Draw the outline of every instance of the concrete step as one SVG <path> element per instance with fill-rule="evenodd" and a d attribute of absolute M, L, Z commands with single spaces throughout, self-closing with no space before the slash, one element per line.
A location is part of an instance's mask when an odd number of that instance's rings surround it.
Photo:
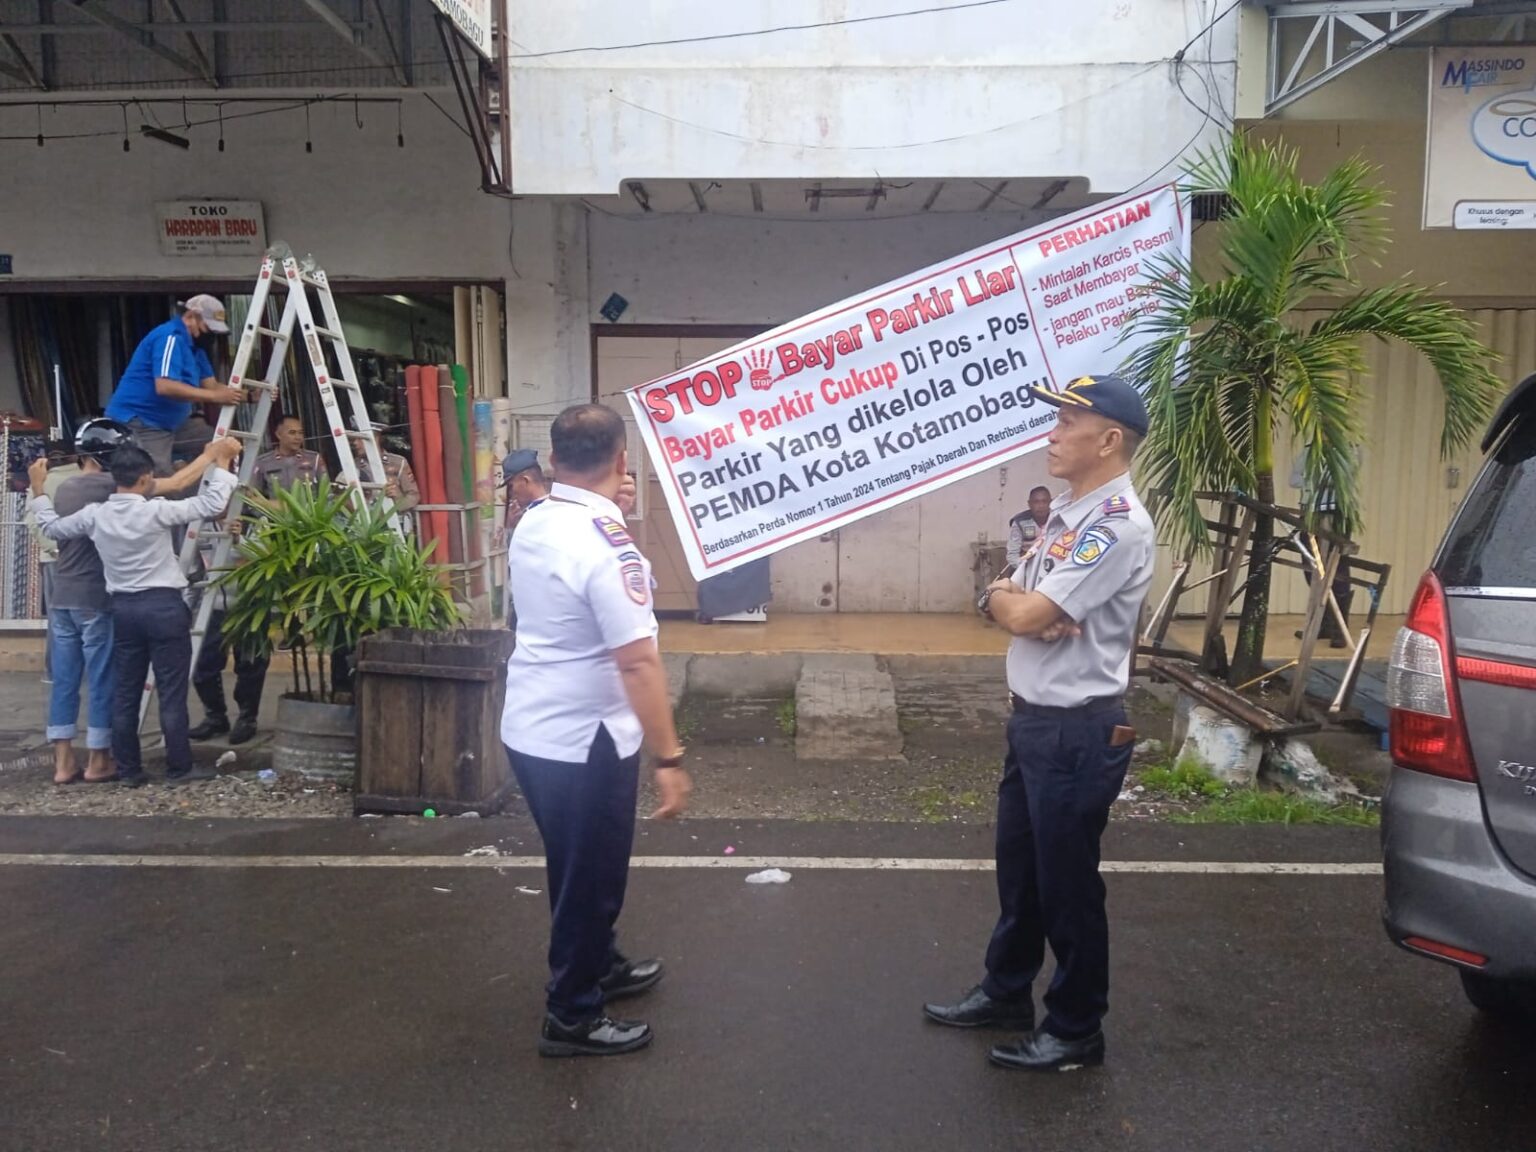
<path fill-rule="evenodd" d="M 873 655 L 813 655 L 804 656 L 795 689 L 796 757 L 805 760 L 894 760 L 903 758 L 903 737 L 898 723 L 894 685 L 890 674 L 881 668 Z"/>

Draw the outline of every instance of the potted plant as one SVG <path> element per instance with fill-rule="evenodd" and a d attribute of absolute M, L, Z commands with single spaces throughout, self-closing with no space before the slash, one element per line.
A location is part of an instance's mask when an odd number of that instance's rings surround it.
<path fill-rule="evenodd" d="M 253 518 L 238 547 L 236 566 L 220 576 L 216 585 L 227 589 L 231 603 L 224 624 L 225 639 L 256 655 L 270 656 L 279 645 L 290 652 L 292 687 L 279 701 L 273 744 L 274 767 L 318 776 L 351 778 L 356 760 L 356 721 L 351 692 L 351 659 L 361 637 L 390 628 L 449 629 L 460 623 L 460 613 L 442 576 L 429 564 L 427 554 L 391 528 L 383 509 L 361 507 L 345 490 L 301 485 L 279 490 L 274 499 L 248 502 Z"/>

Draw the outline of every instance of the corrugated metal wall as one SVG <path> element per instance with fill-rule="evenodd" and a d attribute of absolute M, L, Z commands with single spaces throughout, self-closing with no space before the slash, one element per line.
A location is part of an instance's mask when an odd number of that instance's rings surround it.
<path fill-rule="evenodd" d="M 1482 459 L 1475 443 L 1447 461 L 1438 454 L 1443 407 L 1438 379 L 1425 359 L 1401 345 L 1372 340 L 1365 350 L 1368 371 L 1359 382 L 1365 397 L 1364 421 L 1367 434 L 1362 463 L 1365 526 L 1360 538 L 1362 557 L 1393 565 L 1380 611 L 1389 614 L 1402 614 L 1449 521 L 1476 473 Z M 1486 341 L 1502 358 L 1500 372 L 1509 386 L 1536 368 L 1536 309 L 1481 310 L 1472 312 Z M 1272 589 L 1272 612 L 1297 614 L 1306 608 L 1306 586 L 1299 572 L 1279 571 Z M 1288 484 L 1293 452 L 1288 440 L 1277 447 L 1277 498 L 1281 503 L 1298 504 L 1300 495 Z M 1151 595 L 1154 606 L 1168 585 L 1175 559 L 1161 547 L 1158 578 Z M 1201 612 L 1205 606 L 1204 588 L 1184 598 L 1180 611 Z M 1297 321 L 1309 324 L 1324 313 L 1299 313 Z M 1210 570 L 1197 560 L 1192 580 Z M 1452 468 L 1460 471 L 1453 483 Z"/>

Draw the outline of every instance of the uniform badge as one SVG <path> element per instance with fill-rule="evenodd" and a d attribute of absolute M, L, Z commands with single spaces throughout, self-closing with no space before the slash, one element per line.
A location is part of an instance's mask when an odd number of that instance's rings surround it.
<path fill-rule="evenodd" d="M 1063 560 L 1067 558 L 1078 536 L 1077 530 L 1068 530 L 1048 547 L 1048 555 L 1059 560 Z"/>
<path fill-rule="evenodd" d="M 612 547 L 624 547 L 634 543 L 633 539 L 622 523 L 610 517 L 602 516 L 593 519 L 594 525 Z"/>
<path fill-rule="evenodd" d="M 1097 563 L 1118 539 L 1115 533 L 1105 525 L 1099 524 L 1086 530 L 1072 552 L 1073 563 L 1081 567 L 1089 567 Z"/>
<path fill-rule="evenodd" d="M 638 605 L 645 605 L 649 602 L 650 582 L 646 576 L 643 565 L 636 560 L 622 564 L 621 575 L 627 596 Z"/>
<path fill-rule="evenodd" d="M 1106 515 L 1127 515 L 1131 509 L 1130 503 L 1124 496 L 1116 495 L 1106 500 L 1101 508 Z"/>

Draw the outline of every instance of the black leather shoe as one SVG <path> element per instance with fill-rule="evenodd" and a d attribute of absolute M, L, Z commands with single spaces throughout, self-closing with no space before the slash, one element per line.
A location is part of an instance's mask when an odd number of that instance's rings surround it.
<path fill-rule="evenodd" d="M 202 722 L 188 731 L 188 738 L 197 741 L 205 740 L 230 732 L 230 725 L 226 716 L 206 715 Z"/>
<path fill-rule="evenodd" d="M 232 745 L 239 745 L 247 742 L 255 736 L 257 730 L 255 717 L 240 715 L 229 730 L 228 743 Z"/>
<path fill-rule="evenodd" d="M 978 985 L 970 990 L 958 1003 L 947 1005 L 928 1003 L 923 1006 L 924 1015 L 937 1023 L 959 1028 L 998 1027 L 1023 1030 L 1034 1029 L 1034 1010 L 1032 1000 L 1004 1001 L 993 999 Z"/>
<path fill-rule="evenodd" d="M 1034 1071 L 1070 1071 L 1085 1067 L 1102 1065 L 1105 1057 L 1105 1039 L 1102 1030 L 1080 1040 L 1064 1040 L 1042 1030 L 1036 1030 L 1020 1038 L 1017 1042 L 993 1047 L 989 1055 L 989 1062 L 1004 1068 Z"/>
<path fill-rule="evenodd" d="M 135 788 L 142 787 L 148 783 L 148 775 L 141 770 L 130 772 L 120 771 L 116 774 L 116 781 L 124 787 Z"/>
<path fill-rule="evenodd" d="M 637 961 L 622 960 L 599 982 L 606 1001 L 614 1000 L 641 994 L 653 987 L 664 976 L 664 967 L 658 959 Z"/>
<path fill-rule="evenodd" d="M 640 1022 L 616 1021 L 605 1016 L 573 1025 L 565 1025 L 552 1016 L 546 1015 L 539 1045 L 540 1056 L 554 1057 L 620 1055 L 644 1048 L 652 1042 L 653 1034 L 648 1025 Z"/>

